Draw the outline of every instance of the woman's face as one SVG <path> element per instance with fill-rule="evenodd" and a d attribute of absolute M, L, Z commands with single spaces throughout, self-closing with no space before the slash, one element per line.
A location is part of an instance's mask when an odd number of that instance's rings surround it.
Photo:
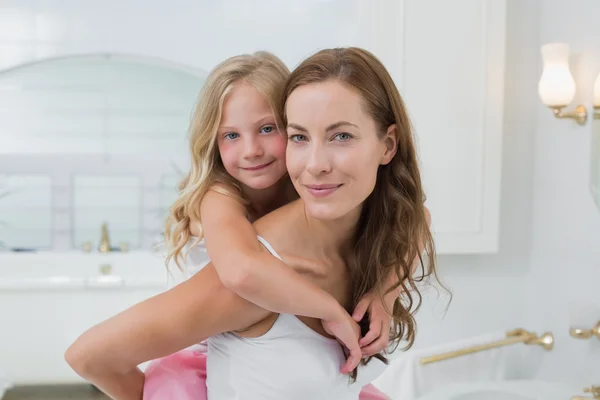
<path fill-rule="evenodd" d="M 390 162 L 396 151 L 395 126 L 392 125 L 382 137 L 378 133 L 375 121 L 366 111 L 359 93 L 340 82 L 332 80 L 320 83 L 300 86 L 291 93 L 286 103 L 288 144 L 286 155 L 288 172 L 295 188 L 304 202 L 309 215 L 320 220 L 333 220 L 361 210 L 362 204 L 374 189 L 379 166 Z"/>

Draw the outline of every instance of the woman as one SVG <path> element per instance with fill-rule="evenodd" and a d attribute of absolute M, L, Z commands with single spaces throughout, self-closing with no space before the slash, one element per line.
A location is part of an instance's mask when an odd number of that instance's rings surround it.
<path fill-rule="evenodd" d="M 288 130 L 287 169 L 300 198 L 257 221 L 255 225 L 265 249 L 332 294 L 345 307 L 351 311 L 363 295 L 374 289 L 383 294 L 390 271 L 394 271 L 399 281 L 393 290 L 402 293 L 405 301 L 398 300 L 391 311 L 394 321 L 390 339 L 397 344 L 402 338 L 411 346 L 415 335 L 414 298 L 421 299 L 413 277 L 413 260 L 418 259 L 423 245 L 428 252 L 430 271 L 434 271 L 433 241 L 429 230 L 416 154 L 406 110 L 393 81 L 381 63 L 365 50 L 350 48 L 324 50 L 305 60 L 291 75 L 284 90 L 283 115 Z M 377 374 L 377 359 L 358 369 L 357 383 L 350 385 L 338 371 L 344 356 L 341 347 L 337 348 L 324 336 L 327 332 L 319 320 L 282 314 L 278 316 L 242 299 L 223 287 L 213 266 L 209 264 L 189 280 L 171 290 L 143 302 L 94 328 L 93 335 L 103 335 L 107 340 L 90 355 L 86 348 L 89 330 L 67 351 L 67 358 L 76 371 L 106 392 L 118 399 L 140 399 L 144 375 L 136 368 L 139 363 L 166 355 L 209 338 L 208 393 L 210 399 L 230 399 L 244 391 L 244 398 L 299 398 L 356 399 L 362 385 Z M 264 379 L 268 373 L 277 373 L 277 379 Z M 306 351 L 300 353 L 297 346 L 301 340 Z M 151 324 L 152 332 L 137 327 Z M 199 285 L 205 289 L 201 292 L 195 289 Z M 361 335 L 357 324 L 355 336 Z M 187 306 L 180 309 L 183 300 Z"/>

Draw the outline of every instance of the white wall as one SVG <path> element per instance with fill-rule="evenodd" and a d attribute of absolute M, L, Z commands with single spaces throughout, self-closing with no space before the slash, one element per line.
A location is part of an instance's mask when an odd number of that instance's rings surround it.
<path fill-rule="evenodd" d="M 555 121 L 550 111 L 539 103 L 532 117 L 536 119 L 533 190 L 533 218 L 531 270 L 528 283 L 529 320 L 538 327 L 552 330 L 558 340 L 553 356 L 566 361 L 567 365 L 546 364 L 540 374 L 544 377 L 555 379 L 583 380 L 589 384 L 600 382 L 600 344 L 597 340 L 577 341 L 569 337 L 569 303 L 575 301 L 596 306 L 582 321 L 590 326 L 600 319 L 600 212 L 595 208 L 589 189 L 589 178 L 592 128 L 590 121 L 583 128 L 570 121 Z M 577 96 L 573 103 L 590 106 L 593 82 L 600 70 L 600 2 L 592 0 L 563 1 L 555 0 L 540 1 L 539 34 L 540 45 L 550 42 L 565 42 L 570 45 L 573 58 L 571 67 L 577 83 Z"/>
<path fill-rule="evenodd" d="M 577 83 L 577 94 L 574 104 L 581 102 L 590 107 L 593 82 L 600 70 L 600 2 L 593 0 L 566 1 L 562 0 L 525 1 L 509 0 L 507 13 L 506 86 L 503 153 L 500 250 L 498 254 L 486 256 L 440 256 L 439 261 L 441 274 L 453 293 L 454 299 L 446 316 L 440 319 L 444 304 L 442 299 L 426 304 L 418 319 L 420 324 L 417 347 L 497 329 L 506 330 L 520 326 L 538 332 L 551 331 L 556 339 L 555 349 L 547 354 L 538 374 L 539 378 L 565 380 L 587 385 L 600 382 L 600 343 L 596 340 L 582 341 L 571 338 L 568 333 L 570 318 L 569 304 L 575 301 L 592 309 L 579 320 L 590 327 L 600 318 L 600 212 L 595 207 L 589 191 L 591 123 L 581 127 L 568 120 L 556 120 L 537 97 L 537 84 L 541 71 L 540 45 L 556 41 L 569 43 L 573 59 L 571 67 Z"/>
<path fill-rule="evenodd" d="M 526 321 L 525 308 L 526 277 L 529 272 L 532 225 L 531 206 L 533 179 L 533 164 L 535 120 L 531 115 L 537 107 L 537 78 L 536 64 L 538 59 L 537 22 L 537 2 L 509 0 L 507 6 L 505 102 L 500 222 L 500 249 L 497 254 L 474 256 L 440 256 L 438 260 L 441 278 L 452 293 L 453 298 L 446 316 L 442 315 L 447 300 L 443 297 L 439 299 L 430 296 L 419 315 L 418 347 L 497 330 L 505 331 L 520 327 L 535 329 Z"/>

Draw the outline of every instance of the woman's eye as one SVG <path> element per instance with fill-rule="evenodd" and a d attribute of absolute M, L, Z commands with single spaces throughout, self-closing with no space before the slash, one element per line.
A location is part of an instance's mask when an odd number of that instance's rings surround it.
<path fill-rule="evenodd" d="M 334 136 L 335 141 L 336 140 L 341 141 L 346 141 L 351 139 L 352 137 L 353 136 L 348 133 L 339 133 Z"/>
<path fill-rule="evenodd" d="M 306 140 L 306 136 L 298 134 L 294 134 L 289 137 L 289 140 L 293 142 L 301 142 Z"/>
<path fill-rule="evenodd" d="M 225 139 L 228 140 L 233 140 L 239 137 L 239 134 L 237 133 L 232 132 L 230 133 L 226 133 L 224 136 Z"/>
<path fill-rule="evenodd" d="M 273 132 L 275 128 L 275 127 L 270 125 L 263 127 L 260 131 L 261 133 L 265 133 L 267 134 Z"/>

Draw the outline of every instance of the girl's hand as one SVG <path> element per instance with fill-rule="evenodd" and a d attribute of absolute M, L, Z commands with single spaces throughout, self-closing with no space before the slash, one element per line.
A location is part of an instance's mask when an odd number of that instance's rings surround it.
<path fill-rule="evenodd" d="M 340 307 L 341 312 L 332 320 L 322 320 L 322 325 L 327 333 L 335 337 L 347 349 L 349 354 L 345 364 L 342 367 L 341 372 L 347 374 L 354 370 L 358 365 L 362 358 L 361 348 L 359 344 L 360 332 L 360 328 L 358 324 L 344 309 Z"/>
<path fill-rule="evenodd" d="M 392 316 L 385 310 L 393 310 L 393 306 L 396 298 L 392 292 L 384 296 L 385 306 L 381 298 L 377 293 L 370 292 L 361 299 L 355 309 L 352 317 L 357 322 L 362 320 L 367 311 L 369 315 L 369 331 L 360 339 L 359 343 L 363 357 L 370 356 L 382 352 L 388 347 L 390 328 L 392 321 Z"/>

